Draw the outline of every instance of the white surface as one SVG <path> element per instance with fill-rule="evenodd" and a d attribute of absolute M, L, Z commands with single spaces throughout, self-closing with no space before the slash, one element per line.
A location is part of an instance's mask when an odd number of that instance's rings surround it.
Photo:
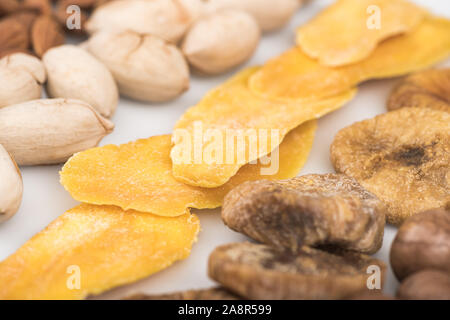
<path fill-rule="evenodd" d="M 21 167 L 24 183 L 24 197 L 20 211 L 10 220 L 0 226 L 0 261 L 19 248 L 23 243 L 60 215 L 77 204 L 59 183 L 58 172 L 62 166 Z M 244 237 L 229 230 L 223 225 L 217 210 L 193 211 L 198 214 L 201 220 L 202 230 L 189 258 L 175 264 L 170 268 L 137 283 L 119 288 L 100 296 L 100 298 L 118 298 L 135 292 L 160 293 L 186 289 L 207 287 L 215 284 L 207 278 L 207 259 L 210 252 L 218 245 L 235 241 L 242 241 Z M 204 78 L 193 76 L 190 90 L 176 101 L 164 104 L 148 104 L 122 99 L 113 120 L 116 125 L 115 131 L 101 142 L 101 145 L 113 143 L 118 144 L 150 136 L 170 133 L 176 121 L 188 107 L 194 105 L 210 89 L 218 85 L 238 70 L 219 77 Z M 386 98 L 396 79 L 392 80 L 371 81 L 361 85 L 357 97 L 343 108 L 321 119 L 312 152 L 301 174 L 333 172 L 329 157 L 329 147 L 336 132 L 342 128 L 355 122 L 372 117 L 385 111 Z M 265 35 L 254 57 L 246 65 L 257 65 L 293 46 L 295 27 L 304 23 L 332 1 L 314 0 L 296 14 L 289 26 L 278 32 Z M 416 0 L 416 2 L 431 9 L 437 14 L 450 17 L 450 2 L 445 0 Z M 383 247 L 375 256 L 388 263 L 390 244 L 395 235 L 395 228 L 387 225 Z M 393 295 L 398 284 L 390 271 L 384 291 Z M 450 61 L 444 64 L 450 65 Z"/>

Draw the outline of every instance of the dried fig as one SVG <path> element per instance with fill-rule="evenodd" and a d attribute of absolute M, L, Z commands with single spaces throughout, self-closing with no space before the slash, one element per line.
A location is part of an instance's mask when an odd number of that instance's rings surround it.
<path fill-rule="evenodd" d="M 402 80 L 393 90 L 388 100 L 387 105 L 388 110 L 395 110 L 404 107 L 425 107 L 450 112 L 450 68 L 449 69 L 429 70 L 411 75 Z"/>
<path fill-rule="evenodd" d="M 138 294 L 125 298 L 125 300 L 239 300 L 240 298 L 221 287 L 216 287 L 216 288 L 182 291 L 184 292 L 177 292 L 169 294 L 152 295 L 142 294 Z"/>
<path fill-rule="evenodd" d="M 419 212 L 435 208 L 444 207 L 450 203 L 450 169 L 450 113 L 426 108 L 403 108 L 352 125 L 338 132 L 331 146 L 331 159 L 337 172 L 344 173 L 353 177 L 364 187 L 384 201 L 388 208 L 387 221 L 398 226 L 407 218 Z"/>
<path fill-rule="evenodd" d="M 406 220 L 400 228 L 392 244 L 390 256 L 391 265 L 396 276 L 400 280 L 418 271 L 426 269 L 439 269 L 445 272 L 450 272 L 450 211 L 443 209 L 435 209 L 418 214 Z"/>
<path fill-rule="evenodd" d="M 318 15 L 314 19 L 298 29 L 297 36 L 297 43 L 308 56 L 318 60 L 320 64 L 334 67 L 358 62 L 367 58 L 373 52 L 380 42 L 395 35 L 406 33 L 414 29 L 422 22 L 426 12 L 421 8 L 405 0 L 340 0 L 331 5 Z M 375 25 L 368 14 L 368 9 L 371 13 L 371 8 L 376 8 L 381 12 L 379 24 L 383 27 L 377 28 L 370 28 L 365 26 Z M 343 19 L 347 23 L 342 23 Z"/>
<path fill-rule="evenodd" d="M 382 244 L 385 221 L 385 208 L 382 202 L 374 195 L 367 191 L 355 180 L 345 175 L 331 174 L 318 175 L 314 174 L 281 181 L 271 181 L 265 180 L 243 183 L 234 189 L 225 197 L 222 213 L 222 220 L 232 229 L 242 233 L 260 242 L 282 249 L 287 249 L 295 252 L 305 245 L 315 246 L 326 245 L 367 253 L 374 253 L 380 249 Z"/>
<path fill-rule="evenodd" d="M 450 300 L 450 274 L 435 270 L 425 270 L 414 274 L 405 279 L 398 288 L 397 295 L 398 299 L 419 300 Z"/>
<path fill-rule="evenodd" d="M 310 248 L 305 246 L 295 255 L 264 245 L 248 243 L 236 243 L 222 246 L 215 249 L 209 259 L 209 276 L 234 293 L 245 298 L 254 299 L 341 299 L 368 289 L 367 284 L 371 273 L 367 271 L 369 266 L 377 266 L 380 271 L 380 284 L 384 281 L 385 263 L 365 255 L 347 252 L 342 255 L 334 254 Z"/>

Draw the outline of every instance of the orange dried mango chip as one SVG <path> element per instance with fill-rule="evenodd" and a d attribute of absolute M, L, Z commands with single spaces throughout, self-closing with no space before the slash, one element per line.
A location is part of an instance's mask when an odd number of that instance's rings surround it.
<path fill-rule="evenodd" d="M 187 258 L 199 231 L 200 226 L 198 218 L 194 215 L 188 214 L 175 218 L 169 218 L 133 211 L 125 212 L 117 207 L 82 204 L 68 211 L 27 242 L 12 255 L 0 263 L 0 299 L 82 299 L 89 295 L 97 294 L 117 286 L 133 282 L 148 276 L 170 266 L 175 261 Z"/>
<path fill-rule="evenodd" d="M 356 93 L 356 89 L 348 90 L 341 94 L 327 99 L 302 103 L 289 101 L 285 102 L 272 99 L 261 98 L 252 93 L 248 87 L 248 79 L 260 69 L 253 67 L 240 72 L 225 83 L 209 93 L 195 106 L 190 108 L 177 123 L 173 136 L 174 145 L 171 152 L 173 174 L 176 179 L 189 185 L 213 188 L 223 185 L 244 165 L 266 155 L 276 148 L 288 132 L 306 121 L 318 118 L 337 109 L 353 98 Z M 230 149 L 227 140 L 234 134 L 241 133 L 241 137 L 253 131 L 253 140 L 245 138 L 238 143 L 238 138 L 229 144 L 234 146 Z M 206 158 L 210 150 L 217 147 L 222 156 Z M 205 139 L 198 148 L 200 157 L 196 158 L 195 147 L 201 139 Z M 191 154 L 186 158 L 187 145 L 192 145 Z M 212 134 L 208 137 L 208 132 L 218 134 L 218 138 Z M 200 136 L 197 132 L 203 132 Z"/>
<path fill-rule="evenodd" d="M 411 31 L 422 22 L 426 14 L 425 10 L 405 0 L 338 0 L 305 25 L 299 28 L 297 34 L 297 43 L 308 56 L 317 60 L 320 64 L 328 66 L 339 66 L 358 62 L 368 57 L 380 42 L 392 36 Z"/>
<path fill-rule="evenodd" d="M 306 101 L 335 95 L 355 86 L 359 83 L 369 79 L 398 76 L 426 68 L 446 58 L 450 53 L 450 20 L 435 18 L 428 18 L 413 32 L 387 40 L 380 44 L 370 57 L 361 62 L 351 65 L 333 68 L 323 66 L 303 53 L 301 49 L 295 48 L 270 61 L 250 79 L 250 89 L 261 97 L 270 98 L 275 98 L 285 101 Z"/>
<path fill-rule="evenodd" d="M 224 197 L 231 189 L 245 181 L 265 179 L 286 179 L 296 176 L 304 164 L 311 149 L 316 129 L 316 121 L 312 120 L 300 126 L 289 133 L 279 147 L 279 169 L 274 175 L 261 175 L 261 169 L 265 167 L 261 163 L 244 165 L 229 182 L 218 188 L 204 188 L 189 186 L 178 181 L 173 177 L 171 172 L 172 164 L 170 159 L 171 139 L 170 135 L 157 136 L 118 146 L 110 145 L 92 149 L 76 154 L 66 163 L 61 172 L 61 182 L 72 197 L 80 201 L 96 204 L 106 204 L 115 205 L 125 209 L 132 209 L 164 216 L 176 216 L 181 215 L 188 211 L 190 207 L 200 209 L 221 207 Z"/>

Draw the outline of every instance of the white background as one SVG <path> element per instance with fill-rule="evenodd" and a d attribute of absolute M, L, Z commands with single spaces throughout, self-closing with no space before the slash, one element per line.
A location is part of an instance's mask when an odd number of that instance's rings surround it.
<path fill-rule="evenodd" d="M 24 182 L 24 196 L 20 211 L 10 220 L 0 225 L 0 261 L 19 248 L 23 243 L 63 213 L 77 204 L 59 183 L 59 171 L 62 165 L 21 168 Z M 183 261 L 175 263 L 172 267 L 134 284 L 118 288 L 96 298 L 118 298 L 137 292 L 158 293 L 195 288 L 209 287 L 214 284 L 207 276 L 207 259 L 210 252 L 218 245 L 230 242 L 244 240 L 244 237 L 227 229 L 220 220 L 219 210 L 194 210 L 200 217 L 202 230 L 189 258 Z M 101 142 L 101 145 L 125 143 L 135 139 L 170 133 L 176 121 L 188 107 L 196 104 L 207 91 L 221 83 L 244 66 L 225 75 L 217 77 L 203 77 L 193 76 L 190 90 L 177 100 L 163 104 L 148 104 L 122 99 L 113 120 L 116 125 L 115 131 Z M 356 98 L 341 109 L 320 119 L 316 139 L 307 163 L 300 174 L 333 172 L 329 157 L 329 147 L 336 132 L 353 123 L 385 112 L 385 102 L 390 90 L 397 80 L 369 81 L 360 86 L 360 90 Z M 296 27 L 304 23 L 333 1 L 313 0 L 296 14 L 289 25 L 280 31 L 264 36 L 256 53 L 246 66 L 259 65 L 294 45 L 294 32 Z M 450 0 L 416 0 L 415 2 L 427 7 L 437 14 L 450 18 Z M 386 226 L 383 248 L 375 256 L 388 263 L 390 245 L 396 231 L 394 227 Z M 388 294 L 394 294 L 398 284 L 393 274 L 389 272 L 385 290 Z M 450 59 L 442 65 L 450 65 Z"/>

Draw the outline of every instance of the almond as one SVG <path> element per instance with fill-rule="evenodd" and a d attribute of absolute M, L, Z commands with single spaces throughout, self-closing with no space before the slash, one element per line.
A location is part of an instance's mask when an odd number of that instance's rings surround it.
<path fill-rule="evenodd" d="M 258 22 L 260 27 L 263 32 L 269 32 L 280 28 L 285 25 L 300 6 L 299 0 L 220 0 L 209 0 L 207 3 L 207 12 L 216 12 L 225 9 L 230 9 L 243 10 L 252 15 Z"/>
<path fill-rule="evenodd" d="M 32 10 L 41 15 L 51 15 L 52 11 L 52 7 L 50 1 L 48 0 L 23 0 L 22 7 L 23 9 Z"/>
<path fill-rule="evenodd" d="M 27 49 L 29 45 L 29 38 L 28 33 L 25 27 L 19 22 L 12 19 L 7 18 L 0 20 L 0 51 L 12 50 L 16 50 Z"/>
<path fill-rule="evenodd" d="M 0 184 L 0 224 L 13 216 L 18 210 L 21 203 L 23 192 L 23 184 L 20 172 L 15 162 L 10 155 L 0 143 L 0 177 L 1 175 Z"/>
<path fill-rule="evenodd" d="M 77 152 L 97 146 L 100 140 L 114 129 L 113 123 L 99 115 L 91 106 L 81 100 L 63 99 L 44 99 L 31 101 L 6 107 L 0 109 L 0 142 L 12 155 L 19 165 L 32 165 L 61 163 Z"/>
<path fill-rule="evenodd" d="M 26 29 L 28 33 L 29 34 L 30 34 L 32 26 L 34 22 L 38 16 L 38 14 L 32 10 L 22 10 L 13 13 L 9 15 L 6 19 L 12 19 L 17 21 L 21 23 Z"/>
<path fill-rule="evenodd" d="M 40 16 L 34 23 L 31 31 L 31 35 L 33 48 L 36 54 L 40 57 L 50 48 L 64 44 L 65 40 L 62 30 L 58 22 L 54 20 L 51 16 Z"/>
<path fill-rule="evenodd" d="M 242 63 L 251 57 L 257 47 L 260 37 L 260 30 L 255 18 L 244 11 L 230 10 L 223 10 L 200 19 L 192 27 L 186 37 L 182 46 L 182 51 L 192 66 L 202 73 L 209 74 L 215 74 L 224 72 Z"/>

